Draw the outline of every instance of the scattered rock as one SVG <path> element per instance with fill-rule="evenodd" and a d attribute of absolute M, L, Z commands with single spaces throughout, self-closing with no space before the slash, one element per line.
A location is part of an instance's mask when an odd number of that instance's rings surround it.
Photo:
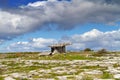
<path fill-rule="evenodd" d="M 76 77 L 75 75 L 75 80 L 83 80 L 83 76 L 79 75 L 77 75 Z"/>
<path fill-rule="evenodd" d="M 17 78 L 21 76 L 19 73 L 12 73 L 11 76 L 15 78 Z"/>
<path fill-rule="evenodd" d="M 65 76 L 58 76 L 58 78 L 57 76 L 58 80 L 67 80 L 67 77 Z"/>
<path fill-rule="evenodd" d="M 120 79 L 120 74 L 115 74 L 113 77 L 116 79 Z"/>
<path fill-rule="evenodd" d="M 9 76 L 7 77 L 5 77 L 4 80 L 15 80 L 15 79 Z"/>

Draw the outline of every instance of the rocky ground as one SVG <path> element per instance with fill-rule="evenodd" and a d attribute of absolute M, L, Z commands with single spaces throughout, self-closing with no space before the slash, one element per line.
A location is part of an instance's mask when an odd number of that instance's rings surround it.
<path fill-rule="evenodd" d="M 84 55 L 82 56 L 87 58 L 80 58 L 78 54 L 76 58 L 76 59 L 72 57 L 73 59 L 69 58 L 71 59 L 51 59 L 51 57 L 54 58 L 54 56 L 38 56 L 38 54 L 34 54 L 25 56 L 18 54 L 13 57 L 10 56 L 14 54 L 12 54 L 8 56 L 4 55 L 1 55 L 5 57 L 3 58 L 2 56 L 0 59 L 0 80 L 120 80 L 120 54 L 116 54 L 112 53 L 114 54 L 107 54 L 104 56 L 96 56 L 88 55 Z M 63 57 L 60 55 L 64 55 L 67 56 L 66 54 L 60 54 L 56 56 Z M 73 54 L 71 56 L 75 55 L 77 54 Z M 71 55 L 67 55 L 69 56 Z"/>

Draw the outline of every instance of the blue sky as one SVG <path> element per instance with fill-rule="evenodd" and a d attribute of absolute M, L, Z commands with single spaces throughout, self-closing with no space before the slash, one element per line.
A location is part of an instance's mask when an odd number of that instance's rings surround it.
<path fill-rule="evenodd" d="M 33 3 L 37 1 L 48 1 L 46 0 L 1 0 L 0 3 L 1 7 L 11 7 L 15 8 L 22 5 L 27 5 L 29 3 Z M 59 0 L 57 1 L 61 1 L 63 0 Z M 67 0 L 65 1 L 69 1 L 71 0 Z"/>
<path fill-rule="evenodd" d="M 68 47 L 69 50 L 80 50 L 84 49 L 88 47 L 92 49 L 97 50 L 104 48 L 110 50 L 112 50 L 119 51 L 120 43 L 120 11 L 119 7 L 120 1 L 118 0 L 103 0 L 99 1 L 95 0 L 88 1 L 90 0 L 58 0 L 60 1 L 54 0 L 1 0 L 0 3 L 0 51 L 3 52 L 7 52 L 34 51 L 39 51 L 50 50 L 47 46 L 54 43 L 63 42 L 70 42 L 73 44 Z"/>
<path fill-rule="evenodd" d="M 1 7 L 17 7 L 21 5 L 26 5 L 30 2 L 34 2 L 39 0 L 1 0 L 0 3 Z M 38 1 L 42 1 L 44 0 L 40 0 Z"/>

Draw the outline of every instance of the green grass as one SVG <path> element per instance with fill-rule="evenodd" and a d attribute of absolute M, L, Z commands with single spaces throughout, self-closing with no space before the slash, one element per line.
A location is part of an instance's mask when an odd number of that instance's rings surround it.
<path fill-rule="evenodd" d="M 75 54 L 77 53 L 68 53 L 64 54 L 55 54 L 51 56 L 45 56 L 39 57 L 39 60 L 96 60 L 96 58 L 87 57 L 86 55 L 82 55 L 79 53 Z"/>
<path fill-rule="evenodd" d="M 4 78 L 0 76 L 0 80 L 4 80 Z"/>
<path fill-rule="evenodd" d="M 89 77 L 84 77 L 83 80 L 93 80 L 93 78 Z"/>
<path fill-rule="evenodd" d="M 97 69 L 101 67 L 98 66 L 85 66 L 81 67 L 81 69 Z"/>
<path fill-rule="evenodd" d="M 33 66 L 21 67 L 17 66 L 19 67 L 13 67 L 8 69 L 9 71 L 14 72 L 28 72 L 32 70 L 36 70 L 41 68 L 38 66 Z"/>
<path fill-rule="evenodd" d="M 113 75 L 107 72 L 103 72 L 102 80 L 103 79 L 112 79 L 113 77 Z"/>
<path fill-rule="evenodd" d="M 99 59 L 95 57 L 97 56 L 92 56 L 92 57 L 90 56 L 97 53 L 92 51 L 86 52 L 83 51 L 79 52 L 71 52 L 64 54 L 55 54 L 51 56 L 38 56 L 39 53 L 37 52 L 33 53 L 35 52 L 29 53 L 30 52 L 18 53 L 14 53 L 0 54 L 0 59 L 4 61 L 1 61 L 1 64 L 9 66 L 6 69 L 6 67 L 2 69 L 1 67 L 0 72 L 0 80 L 4 80 L 3 79 L 2 75 L 7 74 L 13 73 L 15 72 L 19 72 L 17 73 L 22 72 L 29 73 L 29 71 L 36 70 L 36 71 L 39 70 L 47 70 L 57 67 L 66 67 L 64 68 L 68 71 L 72 69 L 75 69 L 76 71 L 77 72 L 65 73 L 58 74 L 54 72 L 56 71 L 52 70 L 52 71 L 45 74 L 41 72 L 38 72 L 44 76 L 35 75 L 31 77 L 36 78 L 53 78 L 57 80 L 57 76 L 72 75 L 79 75 L 82 71 L 83 73 L 85 69 L 92 70 L 96 69 L 99 70 L 103 71 L 103 75 L 99 77 L 103 79 L 108 79 L 113 78 L 113 75 L 107 72 L 104 71 L 108 68 L 106 67 L 102 67 L 98 65 L 96 66 L 92 66 L 78 65 L 77 63 L 73 64 L 77 66 L 73 67 L 70 67 L 73 65 L 69 64 L 60 62 L 61 63 L 43 63 L 35 62 L 31 63 L 34 65 L 30 66 L 23 66 L 25 65 L 24 61 L 19 63 L 19 60 L 18 63 L 17 64 L 14 60 L 13 62 L 12 59 L 19 58 L 20 58 L 20 60 L 64 60 L 62 61 L 67 60 L 71 60 L 69 61 L 76 60 L 97 60 Z M 82 80 L 94 80 L 91 77 L 87 76 Z M 120 52 L 111 52 L 108 54 L 113 54 L 113 53 L 117 55 L 118 54 L 120 54 Z M 115 64 L 112 66 L 117 67 L 119 67 L 120 66 L 119 64 Z M 74 80 L 74 77 L 72 76 L 68 77 L 72 80 Z M 4 58 L 1 57 L 4 56 Z M 15 79 L 18 80 L 20 79 Z M 28 79 L 23 79 L 26 80 Z"/>
<path fill-rule="evenodd" d="M 80 52 L 71 52 L 64 54 L 60 53 L 62 54 L 57 53 L 59 54 L 55 54 L 51 56 L 47 55 L 49 56 L 38 56 L 39 53 L 37 52 L 29 52 L 15 53 L 6 53 L 6 54 L 4 59 L 10 59 L 17 58 L 21 58 L 27 60 L 32 59 L 33 60 L 37 59 L 38 60 L 94 60 L 97 58 L 91 58 L 86 56 L 95 53 L 92 51 L 86 52 L 82 51 Z M 1 57 L 3 54 L 0 54 Z"/>
<path fill-rule="evenodd" d="M 102 71 L 107 69 L 107 67 L 94 66 L 84 66 L 79 69 L 95 69 L 102 70 Z"/>
<path fill-rule="evenodd" d="M 0 54 L 0 58 L 5 57 L 3 58 L 9 59 L 14 58 L 27 57 L 28 55 L 31 56 L 32 54 L 33 57 L 36 56 L 39 52 L 10 52 L 8 53 L 3 53 L 5 54 L 1 53 Z M 33 55 L 34 55 L 34 56 L 33 56 Z"/>
<path fill-rule="evenodd" d="M 120 64 L 117 64 L 117 63 L 112 66 L 114 67 L 117 68 L 115 67 L 120 67 Z"/>
<path fill-rule="evenodd" d="M 3 69 L 0 68 L 0 74 L 2 74 L 3 73 Z"/>
<path fill-rule="evenodd" d="M 15 80 L 29 80 L 25 78 L 26 79 L 23 79 L 15 78 Z M 1 79 L 0 78 L 0 80 L 1 80 Z"/>
<path fill-rule="evenodd" d="M 91 51 L 86 51 L 88 52 L 84 51 L 79 51 L 81 52 L 69 52 L 65 54 L 55 54 L 51 56 L 38 56 L 39 52 L 26 52 L 12 53 L 6 53 L 6 55 L 4 54 L 0 54 L 1 58 L 0 56 L 1 59 L 4 55 L 4 59 L 19 58 L 30 60 L 29 59 L 45 60 L 96 60 L 95 56 L 103 56 L 103 54 L 97 54 L 97 52 Z M 113 53 L 117 55 L 118 54 L 120 54 L 120 52 L 110 52 L 108 53 L 104 53 L 107 54 L 113 54 Z M 91 55 L 95 57 L 92 58 L 87 56 L 87 55 Z"/>

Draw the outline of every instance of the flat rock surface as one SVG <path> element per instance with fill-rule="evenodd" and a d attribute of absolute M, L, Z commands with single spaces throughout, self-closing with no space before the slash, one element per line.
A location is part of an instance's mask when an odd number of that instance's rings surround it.
<path fill-rule="evenodd" d="M 30 58 L 32 58 L 33 59 L 28 59 L 23 57 L 15 58 L 8 58 L 0 59 L 0 80 L 88 80 L 86 79 L 95 80 L 111 80 L 120 79 L 120 56 L 110 55 L 98 57 L 94 57 L 97 58 L 98 59 L 92 60 L 87 59 L 83 60 L 48 60 L 47 58 L 51 58 L 48 56 L 43 56 L 42 58 L 46 58 L 44 59 L 38 59 L 41 58 L 41 57 L 33 58 L 35 57 L 31 55 Z M 93 57 L 95 56 L 91 56 Z"/>

